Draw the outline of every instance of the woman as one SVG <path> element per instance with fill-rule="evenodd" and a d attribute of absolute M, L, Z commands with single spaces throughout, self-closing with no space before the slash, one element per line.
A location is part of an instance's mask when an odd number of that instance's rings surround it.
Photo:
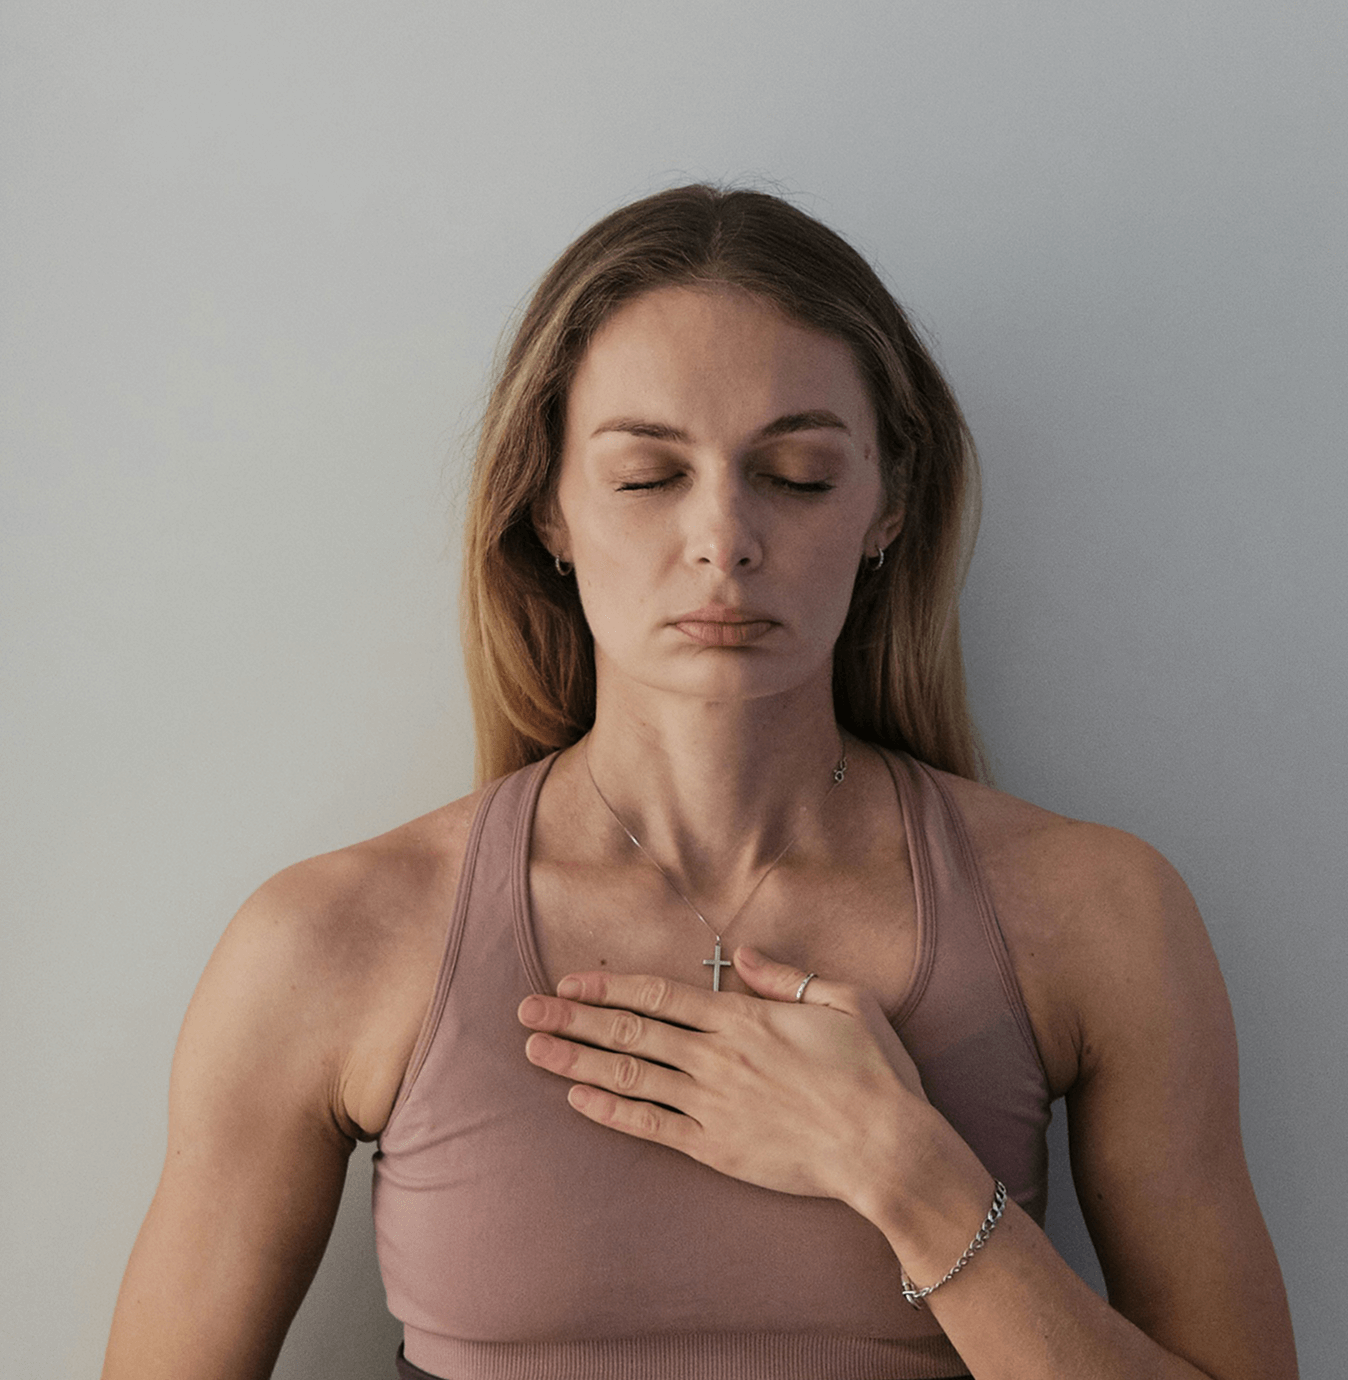
<path fill-rule="evenodd" d="M 1286 1300 L 1239 1146 L 1234 1033 L 1212 951 L 1184 886 L 1158 855 L 1131 837 L 1049 814 L 981 785 L 961 673 L 955 605 L 972 527 L 973 454 L 951 393 L 875 274 L 838 236 L 774 197 L 690 186 L 626 207 L 581 236 L 540 285 L 506 360 L 483 427 L 466 548 L 464 631 L 484 788 L 391 834 L 289 870 L 265 885 L 231 924 L 192 1001 L 175 1061 L 168 1161 L 120 1296 L 104 1376 L 266 1376 L 323 1249 L 354 1141 L 379 1137 L 374 1214 L 390 1304 L 407 1328 L 403 1376 L 1053 1377 L 1146 1375 L 1244 1380 L 1296 1373 Z M 1111 1292 L 1107 1305 L 1075 1276 L 1042 1235 L 1048 1105 L 1067 1095 L 1076 1183 Z"/>

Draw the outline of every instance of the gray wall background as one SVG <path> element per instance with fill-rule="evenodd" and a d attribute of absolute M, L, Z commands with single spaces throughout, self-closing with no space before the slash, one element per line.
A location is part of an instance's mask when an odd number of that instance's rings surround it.
<path fill-rule="evenodd" d="M 471 741 L 453 624 L 461 459 L 502 323 L 552 257 L 594 217 L 639 194 L 691 178 L 743 178 L 783 188 L 874 256 L 934 338 L 980 441 L 986 472 L 985 522 L 963 609 L 973 696 L 1003 787 L 1046 806 L 1136 831 L 1178 863 L 1206 913 L 1241 1029 L 1244 1124 L 1252 1170 L 1287 1275 L 1306 1377 L 1342 1374 L 1348 1033 L 1345 932 L 1348 630 L 1345 567 L 1345 9 L 1334 0 L 859 3 L 452 3 L 244 0 L 227 7 L 150 0 L 11 0 L 0 23 L 3 237 L 3 914 L 0 1030 L 8 1136 L 0 1342 L 7 1374 L 96 1375 L 120 1275 L 160 1168 L 170 1052 L 186 1001 L 220 930 L 250 889 L 287 862 L 385 829 L 468 789 Z M 277 1370 L 286 1380 L 389 1375 L 394 1342 L 369 1248 L 367 1151 L 356 1157 L 336 1238 Z M 1073 1262 L 1094 1278 L 1062 1164 L 1055 1171 L 1054 1233 Z"/>

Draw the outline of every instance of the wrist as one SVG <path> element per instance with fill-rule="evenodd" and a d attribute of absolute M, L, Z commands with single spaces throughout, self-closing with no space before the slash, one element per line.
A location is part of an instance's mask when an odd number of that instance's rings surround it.
<path fill-rule="evenodd" d="M 867 1141 L 874 1168 L 859 1178 L 858 1189 L 848 1203 L 883 1233 L 914 1287 L 920 1289 L 939 1280 L 968 1247 L 988 1213 L 996 1182 L 974 1153 L 940 1113 L 924 1102 L 893 1117 L 888 1127 Z"/>
<path fill-rule="evenodd" d="M 997 1180 L 994 1185 L 994 1192 L 988 1212 L 978 1230 L 964 1251 L 944 1275 L 924 1287 L 918 1287 L 901 1267 L 902 1289 L 906 1301 L 916 1309 L 925 1308 L 925 1299 L 948 1283 L 966 1267 L 986 1244 L 1002 1217 L 1007 1201 L 1007 1189 L 1001 1181 Z"/>

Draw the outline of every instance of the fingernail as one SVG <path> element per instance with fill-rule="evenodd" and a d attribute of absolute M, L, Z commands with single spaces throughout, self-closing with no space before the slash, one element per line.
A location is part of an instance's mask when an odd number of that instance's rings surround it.
<path fill-rule="evenodd" d="M 523 1001 L 519 1009 L 519 1018 L 523 1023 L 530 1024 L 538 1022 L 542 1020 L 546 1011 L 545 1003 L 537 996 L 530 996 Z"/>
<path fill-rule="evenodd" d="M 557 996 L 564 998 L 575 998 L 580 996 L 582 991 L 582 983 L 575 977 L 566 977 L 561 980 L 557 987 Z"/>
<path fill-rule="evenodd" d="M 539 1060 L 547 1057 L 551 1052 L 556 1042 L 546 1035 L 537 1033 L 529 1037 L 526 1043 L 526 1052 L 531 1060 Z"/>
<path fill-rule="evenodd" d="M 741 964 L 748 968 L 756 968 L 762 965 L 762 957 L 753 947 L 746 945 L 740 945 L 738 952 L 738 958 Z"/>

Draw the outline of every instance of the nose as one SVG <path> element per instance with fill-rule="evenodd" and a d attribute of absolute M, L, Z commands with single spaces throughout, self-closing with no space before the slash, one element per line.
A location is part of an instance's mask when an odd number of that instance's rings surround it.
<path fill-rule="evenodd" d="M 689 559 L 693 564 L 708 565 L 722 573 L 752 569 L 761 563 L 763 551 L 752 495 L 740 476 L 727 475 L 703 480 L 688 512 L 687 549 Z"/>

